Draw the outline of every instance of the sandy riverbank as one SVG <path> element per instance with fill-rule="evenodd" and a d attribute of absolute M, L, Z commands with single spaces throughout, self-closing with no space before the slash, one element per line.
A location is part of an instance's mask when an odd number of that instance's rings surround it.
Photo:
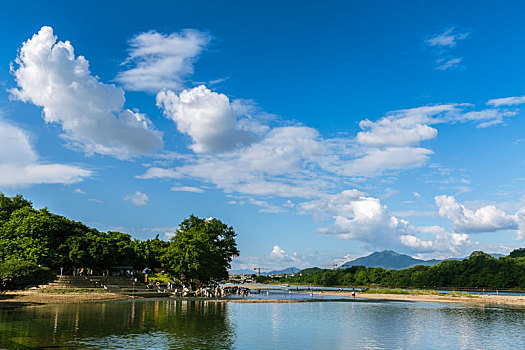
<path fill-rule="evenodd" d="M 25 306 L 48 304 L 69 304 L 80 303 L 99 302 L 128 299 L 130 297 L 124 295 L 106 292 L 68 293 L 43 293 L 36 291 L 9 291 L 4 293 L 0 294 L 0 308 L 7 308 Z"/>
<path fill-rule="evenodd" d="M 445 294 L 433 295 L 435 294 L 422 295 L 400 294 L 380 294 L 356 293 L 356 298 L 395 301 L 424 302 L 457 303 L 459 303 L 482 307 L 495 306 L 504 306 L 525 308 L 525 295 L 521 296 L 511 295 L 489 295 L 453 296 Z M 352 297 L 352 292 L 344 291 L 323 291 L 323 295 L 343 297 Z M 252 289 L 273 289 L 282 288 L 282 286 L 274 285 L 239 285 Z M 314 291 L 314 294 L 318 295 L 320 291 Z"/>
<path fill-rule="evenodd" d="M 129 299 L 129 296 L 113 293 L 106 292 L 70 293 L 43 293 L 36 291 L 8 291 L 0 295 L 0 308 L 7 308 L 48 304 L 66 304 L 100 302 Z M 444 294 L 436 295 L 432 294 L 426 295 L 381 294 L 356 293 L 356 299 L 380 300 L 414 302 L 425 302 L 458 303 L 482 307 L 499 306 L 516 307 L 525 308 L 525 296 L 503 295 L 484 295 L 462 296 L 457 297 Z M 278 300 L 222 299 L 209 301 L 247 303 L 290 303 L 303 302 L 307 300 Z M 352 293 L 345 291 L 323 291 L 323 295 L 352 298 Z M 251 289 L 277 289 L 283 287 L 272 285 L 242 285 Z M 318 291 L 313 292 L 318 295 Z M 318 299 L 313 301 L 323 301 Z"/>
<path fill-rule="evenodd" d="M 427 295 L 416 295 L 394 294 L 378 294 L 356 293 L 356 298 L 381 300 L 400 301 L 423 302 L 457 303 L 460 303 L 483 307 L 490 306 L 502 306 L 521 307 L 525 308 L 525 296 L 503 295 L 488 295 L 456 296 L 450 296 L 445 294 L 435 295 L 431 294 Z M 327 291 L 322 293 L 326 295 L 346 297 L 352 297 L 352 292 Z"/>

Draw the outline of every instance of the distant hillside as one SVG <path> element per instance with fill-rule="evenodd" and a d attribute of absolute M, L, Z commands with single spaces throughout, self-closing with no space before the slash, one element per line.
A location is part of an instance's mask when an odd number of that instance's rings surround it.
<path fill-rule="evenodd" d="M 417 265 L 426 265 L 431 266 L 439 263 L 443 260 L 426 260 L 416 259 L 404 254 L 400 254 L 390 250 L 386 250 L 381 252 L 375 252 L 367 256 L 358 258 L 354 260 L 347 262 L 340 267 L 344 268 L 354 266 L 379 267 L 387 269 L 403 269 Z"/>
<path fill-rule="evenodd" d="M 294 267 L 290 267 L 285 269 L 279 270 L 275 270 L 267 272 L 262 272 L 261 270 L 261 275 L 268 276 L 282 274 L 294 274 L 300 272 L 298 271 L 302 271 L 298 268 Z"/>
<path fill-rule="evenodd" d="M 264 271 L 261 268 L 261 275 L 268 276 L 272 275 L 285 274 L 291 274 L 296 273 L 300 271 L 300 269 L 295 267 L 290 267 L 285 269 L 279 270 L 273 270 L 268 272 Z M 245 269 L 242 269 L 238 270 L 230 270 L 229 273 L 234 274 L 240 275 L 242 274 L 253 275 L 251 274 L 256 274 L 259 272 L 256 270 Z"/>
<path fill-rule="evenodd" d="M 313 267 L 311 268 L 307 268 L 300 271 L 302 275 L 306 275 L 315 273 L 321 271 L 322 269 L 318 267 Z"/>

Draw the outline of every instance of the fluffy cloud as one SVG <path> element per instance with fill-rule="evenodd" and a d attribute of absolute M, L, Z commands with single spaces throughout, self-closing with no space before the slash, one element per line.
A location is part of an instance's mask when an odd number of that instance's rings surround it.
<path fill-rule="evenodd" d="M 367 154 L 362 157 L 356 159 L 342 164 L 338 167 L 337 173 L 346 176 L 357 176 L 372 177 L 381 175 L 385 171 L 408 169 L 419 167 L 426 163 L 430 156 L 433 152 L 429 149 L 417 147 L 389 147 L 385 149 L 368 149 Z"/>
<path fill-rule="evenodd" d="M 164 35 L 154 31 L 139 34 L 130 40 L 130 49 L 128 58 L 124 64 L 130 64 L 134 67 L 119 73 L 116 79 L 128 90 L 140 91 L 157 92 L 163 89 L 182 89 L 185 78 L 193 73 L 193 64 L 195 60 L 208 44 L 211 39 L 209 35 L 199 31 L 187 29 L 179 33 L 173 33 L 169 35 Z"/>
<path fill-rule="evenodd" d="M 452 233 L 439 226 L 422 226 L 417 228 L 417 230 L 420 235 L 430 236 L 434 239 L 422 239 L 413 235 L 403 235 L 400 237 L 403 244 L 411 249 L 413 253 L 417 253 L 416 255 L 421 258 L 425 258 L 429 257 L 436 258 L 448 258 L 452 256 L 456 257 L 465 256 L 471 252 L 477 243 L 472 242 L 469 235 L 464 233 Z"/>
<path fill-rule="evenodd" d="M 137 206 L 144 206 L 148 204 L 149 198 L 145 193 L 142 193 L 138 191 L 135 192 L 135 193 L 127 195 L 123 198 L 124 201 L 128 201 Z"/>
<path fill-rule="evenodd" d="M 320 175 L 317 179 L 315 174 L 310 168 L 317 168 L 319 160 L 327 150 L 321 141 L 315 129 L 304 127 L 279 127 L 271 130 L 264 139 L 243 149 L 217 155 L 207 155 L 198 157 L 193 161 L 174 169 L 151 168 L 139 177 L 144 179 L 161 178 L 173 178 L 188 177 L 211 182 L 227 192 L 236 192 L 253 195 L 276 195 L 286 197 L 310 198 L 319 195 L 319 189 L 327 185 Z"/>
<path fill-rule="evenodd" d="M 380 147 L 385 146 L 407 146 L 420 143 L 422 141 L 432 139 L 437 136 L 437 130 L 427 125 L 417 122 L 409 123 L 405 118 L 383 118 L 376 122 L 372 122 L 367 119 L 360 122 L 359 125 L 361 129 L 367 131 L 362 131 L 357 134 L 357 141 L 362 144 L 370 146 Z"/>
<path fill-rule="evenodd" d="M 156 167 L 149 167 L 146 172 L 142 175 L 137 176 L 137 178 L 144 179 L 178 179 L 183 177 L 183 175 L 173 169 L 168 169 Z"/>
<path fill-rule="evenodd" d="M 357 136 L 357 140 L 364 145 L 369 146 L 381 147 L 392 146 L 410 146 L 415 145 L 422 141 L 432 139 L 437 136 L 437 130 L 430 126 L 442 124 L 466 123 L 470 122 L 481 128 L 504 123 L 504 118 L 514 116 L 517 112 L 493 108 L 488 109 L 474 110 L 472 105 L 468 104 L 441 104 L 394 111 L 390 112 L 384 117 L 374 122 L 366 120 L 360 122 L 360 126 L 363 131 L 359 132 Z"/>
<path fill-rule="evenodd" d="M 434 197 L 436 204 L 439 209 L 439 215 L 451 221 L 454 231 L 464 233 L 471 233 L 492 232 L 500 230 L 515 230 L 519 229 L 519 222 L 518 217 L 520 216 L 519 211 L 516 216 L 509 215 L 492 205 L 484 206 L 474 211 L 465 207 L 456 200 L 453 196 L 442 195 Z"/>
<path fill-rule="evenodd" d="M 251 270 L 255 267 L 261 267 L 261 272 L 271 269 L 280 269 L 290 267 L 304 268 L 309 267 L 316 263 L 319 264 L 318 257 L 301 255 L 296 252 L 290 254 L 288 253 L 278 245 L 274 245 L 270 253 L 261 257 L 240 256 L 232 261 L 232 269 L 249 269 Z"/>
<path fill-rule="evenodd" d="M 125 100 L 123 90 L 113 85 L 101 83 L 97 77 L 91 75 L 88 61 L 82 56 L 75 56 L 74 49 L 70 42 L 58 41 L 51 27 L 43 27 L 40 31 L 23 44 L 12 70 L 19 87 L 10 91 L 14 98 L 43 107 L 43 116 L 46 122 L 60 124 L 65 132 L 62 136 L 73 148 L 82 150 L 89 155 L 96 153 L 113 156 L 120 159 L 126 159 L 137 153 L 147 153 L 162 148 L 162 134 L 154 130 L 149 119 L 143 114 L 123 108 Z"/>
<path fill-rule="evenodd" d="M 398 244 L 400 234 L 410 232 L 410 228 L 407 221 L 398 218 L 390 214 L 385 205 L 382 205 L 379 199 L 365 196 L 357 191 L 353 190 L 351 191 L 344 191 L 339 194 L 328 196 L 319 200 L 303 203 L 300 205 L 305 212 L 311 212 L 316 213 L 325 211 L 336 215 L 333 216 L 334 222 L 332 226 L 319 229 L 319 232 L 323 234 L 334 235 L 344 239 L 351 239 L 360 241 L 366 244 L 376 244 L 386 247 L 391 247 Z"/>
<path fill-rule="evenodd" d="M 177 95 L 169 90 L 158 93 L 158 103 L 168 117 L 175 121 L 179 130 L 192 138 L 193 144 L 189 147 L 195 152 L 193 156 L 183 160 L 183 164 L 175 168 L 151 167 L 138 177 L 145 179 L 171 178 L 175 179 L 190 178 L 212 183 L 227 192 L 234 192 L 251 195 L 308 198 L 318 197 L 337 186 L 343 178 L 366 178 L 377 177 L 389 172 L 421 167 L 428 162 L 433 151 L 418 144 L 437 136 L 437 130 L 434 125 L 472 122 L 481 127 L 502 123 L 504 118 L 512 114 L 498 109 L 474 110 L 470 104 L 449 104 L 425 106 L 389 112 L 377 121 L 363 120 L 360 124 L 361 130 L 355 137 L 323 139 L 316 130 L 305 126 L 269 126 L 250 116 L 256 108 L 251 101 L 230 101 L 227 96 L 207 90 L 203 85 Z"/>
<path fill-rule="evenodd" d="M 194 142 L 190 147 L 195 153 L 216 153 L 231 150 L 237 146 L 251 143 L 254 139 L 253 134 L 241 129 L 237 122 L 237 117 L 227 96 L 211 91 L 202 85 L 189 90 L 185 90 L 179 95 L 171 91 L 161 91 L 157 96 L 157 105 L 164 110 L 165 115 L 176 123 L 178 130 L 182 133 L 189 135 Z"/>
<path fill-rule="evenodd" d="M 467 233 L 450 233 L 440 227 L 435 226 L 429 227 L 412 225 L 407 221 L 393 215 L 379 199 L 368 196 L 358 190 L 347 190 L 338 194 L 328 195 L 318 200 L 301 203 L 302 212 L 313 214 L 318 220 L 332 214 L 333 224 L 329 226 L 318 229 L 319 234 L 334 235 L 340 238 L 356 240 L 362 243 L 365 249 L 373 250 L 380 249 L 395 249 L 402 252 L 421 254 L 431 252 L 435 254 L 452 255 L 464 254 L 472 244 Z"/>
<path fill-rule="evenodd" d="M 38 156 L 31 145 L 28 137 L 26 133 L 20 129 L 10 124 L 0 120 L 0 186 L 5 187 L 56 183 L 69 184 L 79 182 L 92 175 L 92 171 L 76 166 L 46 162 L 40 161 Z"/>

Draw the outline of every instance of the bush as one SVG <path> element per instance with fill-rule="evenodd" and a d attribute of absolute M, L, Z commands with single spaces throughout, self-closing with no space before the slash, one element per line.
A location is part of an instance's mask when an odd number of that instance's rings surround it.
<path fill-rule="evenodd" d="M 47 282 L 52 279 L 52 274 L 49 268 L 40 266 L 33 262 L 18 260 L 10 260 L 0 264 L 0 290 L 6 290 L 19 289 L 29 285 L 35 285 Z"/>

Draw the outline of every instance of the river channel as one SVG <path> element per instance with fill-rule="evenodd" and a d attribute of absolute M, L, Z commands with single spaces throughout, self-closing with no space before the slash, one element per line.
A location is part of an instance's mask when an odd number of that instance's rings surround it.
<path fill-rule="evenodd" d="M 292 303 L 250 303 L 165 298 L 98 303 L 35 306 L 0 310 L 0 348 L 9 349 L 520 349 L 525 345 L 525 311 L 521 309 L 472 307 L 453 304 L 336 299 L 325 298 L 321 300 Z"/>

